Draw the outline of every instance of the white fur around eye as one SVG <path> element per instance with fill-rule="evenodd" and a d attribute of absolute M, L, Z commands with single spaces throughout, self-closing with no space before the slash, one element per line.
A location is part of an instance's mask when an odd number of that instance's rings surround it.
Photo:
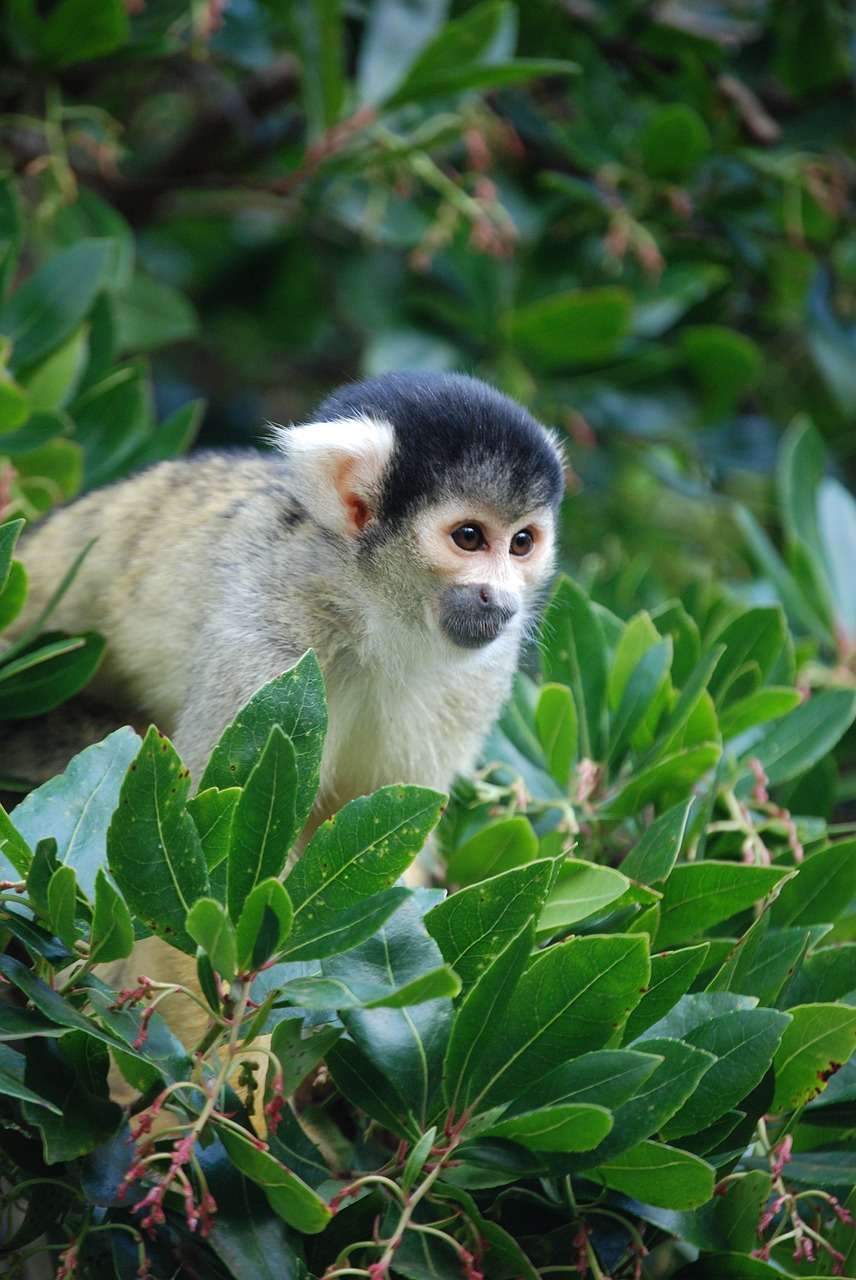
<path fill-rule="evenodd" d="M 301 496 L 305 506 L 320 523 L 336 531 L 352 535 L 360 531 L 355 521 L 355 503 L 371 509 L 381 490 L 383 476 L 391 456 L 395 440 L 393 427 L 386 421 L 362 416 L 357 418 L 307 424 L 288 428 L 276 427 L 275 437 L 280 448 L 293 462 L 299 480 Z"/>

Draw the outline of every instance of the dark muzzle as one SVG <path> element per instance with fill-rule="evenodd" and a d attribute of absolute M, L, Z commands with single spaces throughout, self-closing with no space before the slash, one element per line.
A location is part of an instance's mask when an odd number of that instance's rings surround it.
<path fill-rule="evenodd" d="M 518 602 L 513 594 L 495 588 L 487 584 L 469 584 L 450 587 L 441 595 L 439 603 L 439 621 L 445 635 L 457 646 L 468 649 L 481 648 L 496 639 L 518 610 Z"/>

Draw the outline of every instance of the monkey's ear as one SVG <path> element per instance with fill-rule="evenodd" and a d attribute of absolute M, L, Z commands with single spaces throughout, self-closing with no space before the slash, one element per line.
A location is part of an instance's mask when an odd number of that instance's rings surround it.
<path fill-rule="evenodd" d="M 294 427 L 277 429 L 277 441 L 280 447 L 293 461 L 300 485 L 298 496 L 309 511 L 326 527 L 351 536 L 360 534 L 373 517 L 382 488 L 382 480 L 394 447 L 394 431 L 389 422 L 362 417 L 331 422 L 317 422 Z"/>

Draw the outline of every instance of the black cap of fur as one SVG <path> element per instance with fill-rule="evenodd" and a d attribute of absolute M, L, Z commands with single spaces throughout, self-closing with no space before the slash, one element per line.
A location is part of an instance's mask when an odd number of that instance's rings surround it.
<path fill-rule="evenodd" d="M 397 521 L 423 504 L 450 496 L 480 497 L 498 507 L 520 512 L 544 505 L 559 505 L 564 485 L 562 465 L 557 450 L 544 428 L 521 405 L 475 378 L 456 374 L 400 371 L 344 386 L 325 400 L 317 412 L 316 419 L 329 421 L 363 415 L 387 421 L 394 427 L 396 442 L 379 513 L 382 520 Z"/>

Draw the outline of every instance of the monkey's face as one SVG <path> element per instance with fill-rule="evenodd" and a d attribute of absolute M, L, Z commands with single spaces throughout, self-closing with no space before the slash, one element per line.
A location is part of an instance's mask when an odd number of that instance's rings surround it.
<path fill-rule="evenodd" d="M 415 516 L 412 525 L 413 547 L 431 585 L 428 603 L 429 620 L 443 638 L 457 648 L 469 650 L 485 648 L 507 632 L 519 637 L 527 625 L 537 596 L 552 572 L 556 525 L 552 508 L 539 507 L 528 511 L 498 510 L 482 502 L 450 500 L 439 506 L 433 506 Z"/>

